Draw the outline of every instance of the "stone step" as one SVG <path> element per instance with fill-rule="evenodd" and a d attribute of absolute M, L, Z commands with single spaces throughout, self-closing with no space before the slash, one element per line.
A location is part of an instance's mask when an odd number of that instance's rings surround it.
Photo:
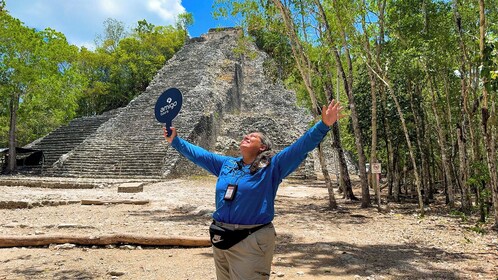
<path fill-rule="evenodd" d="M 126 169 L 128 170 L 122 169 L 102 169 L 94 170 L 96 169 L 76 168 L 72 168 L 74 169 L 63 170 L 62 174 L 93 174 L 91 173 L 98 174 L 110 174 L 114 173 L 119 174 L 159 174 L 160 170 L 156 169 Z"/>
<path fill-rule="evenodd" d="M 150 164 L 148 165 L 144 164 L 138 167 L 136 165 L 130 164 L 112 164 L 114 163 L 95 165 L 74 163 L 76 164 L 68 164 L 63 166 L 63 170 L 65 168 L 69 169 L 73 168 L 77 168 L 90 170 L 111 169 L 131 170 L 142 169 L 157 169 L 157 164 Z"/>
<path fill-rule="evenodd" d="M 162 174 L 158 173 L 151 174 L 147 173 L 139 174 L 118 174 L 115 172 L 109 172 L 107 173 L 59 173 L 55 174 L 42 173 L 46 176 L 55 176 L 75 178 L 84 178 L 88 177 L 95 178 L 102 178 L 109 179 L 107 178 L 122 179 L 139 179 L 162 178 Z"/>
<path fill-rule="evenodd" d="M 121 156 L 111 156 L 113 155 L 106 156 L 86 157 L 79 155 L 77 157 L 73 157 L 69 159 L 64 161 L 64 163 L 77 162 L 82 164 L 87 163 L 92 163 L 92 164 L 100 162 L 104 163 L 111 162 L 123 162 L 132 160 L 136 162 L 160 161 L 165 159 L 165 155 L 149 155 L 151 156 L 144 155 L 139 157 Z"/>

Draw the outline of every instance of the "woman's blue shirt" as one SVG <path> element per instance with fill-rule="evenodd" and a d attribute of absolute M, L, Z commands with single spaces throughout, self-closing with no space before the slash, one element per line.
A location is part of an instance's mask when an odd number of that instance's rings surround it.
<path fill-rule="evenodd" d="M 270 164 L 251 175 L 249 169 L 250 165 L 243 165 L 241 157 L 232 157 L 216 154 L 194 145 L 179 137 L 174 138 L 172 145 L 178 152 L 193 162 L 218 177 L 216 185 L 216 209 L 212 216 L 214 220 L 225 223 L 246 225 L 265 224 L 271 222 L 274 217 L 274 203 L 278 187 L 282 180 L 297 168 L 303 161 L 309 152 L 317 147 L 330 129 L 320 120 L 295 142 L 272 157 Z M 232 201 L 225 200 L 224 195 L 229 184 L 237 186 L 237 193 Z"/>

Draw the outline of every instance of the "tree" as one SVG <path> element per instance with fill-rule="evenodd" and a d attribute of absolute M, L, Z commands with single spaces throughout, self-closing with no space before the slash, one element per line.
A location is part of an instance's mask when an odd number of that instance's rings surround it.
<path fill-rule="evenodd" d="M 77 55 L 77 48 L 68 44 L 63 34 L 50 29 L 39 31 L 25 27 L 20 21 L 10 16 L 7 11 L 0 11 L 0 48 L 2 55 L 0 59 L 0 79 L 1 83 L 0 96 L 8 100 L 8 104 L 2 102 L 1 112 L 8 112 L 9 126 L 9 151 L 7 172 L 12 173 L 16 171 L 16 147 L 35 137 L 40 137 L 61 124 L 70 120 L 75 114 L 77 97 L 85 82 L 74 63 L 74 59 Z M 20 128 L 21 133 L 17 133 Z M 18 141 L 19 137 L 23 141 Z"/>
<path fill-rule="evenodd" d="M 280 0 L 273 0 L 274 4 L 280 12 L 284 22 L 287 35 L 289 36 L 292 52 L 302 79 L 304 83 L 312 104 L 311 109 L 315 116 L 320 115 L 317 97 L 312 84 L 312 77 L 314 73 L 314 69 L 311 63 L 297 34 L 297 30 L 288 7 L 285 7 Z M 329 193 L 329 207 L 336 210 L 337 206 L 330 177 L 325 160 L 321 144 L 318 150 L 318 154 L 322 170 Z"/>
<path fill-rule="evenodd" d="M 371 110 L 371 144 L 370 163 L 371 171 L 374 164 L 378 163 L 377 156 L 377 110 L 377 80 L 371 68 L 367 68 L 368 77 L 370 82 Z M 367 8 L 364 2 L 361 22 L 362 24 L 364 44 L 366 52 L 367 64 L 373 65 L 369 31 L 366 25 Z M 378 210 L 381 211 L 381 200 L 380 187 L 377 181 L 377 178 L 372 178 L 378 175 L 370 172 L 370 184 L 375 191 Z M 379 21 L 381 26 L 380 30 L 383 29 L 382 23 L 385 4 L 385 1 L 379 1 L 380 10 L 379 13 Z M 381 47 L 379 43 L 377 46 L 377 59 L 379 59 Z M 377 36 L 382 38 L 382 35 Z"/>
<path fill-rule="evenodd" d="M 127 36 L 125 29 L 124 23 L 113 18 L 109 18 L 104 21 L 104 33 L 102 37 L 102 35 L 98 35 L 95 40 L 96 45 L 100 48 L 110 53 L 114 52 L 118 48 L 119 42 Z"/>
<path fill-rule="evenodd" d="M 360 181 L 362 192 L 361 207 L 365 208 L 371 206 L 366 170 L 366 159 L 362 137 L 362 131 L 359 122 L 357 107 L 353 88 L 354 78 L 353 63 L 350 51 L 350 43 L 347 39 L 351 37 L 347 32 L 348 28 L 352 27 L 353 23 L 351 19 L 353 15 L 342 12 L 347 8 L 342 7 L 348 4 L 333 0 L 329 7 L 324 7 L 319 0 L 315 0 L 319 13 L 319 19 L 327 26 L 325 34 L 326 34 L 324 41 L 333 51 L 336 64 L 342 78 L 344 89 L 347 95 L 350 111 L 351 109 L 351 118 L 357 155 L 358 155 Z M 333 30 L 330 21 L 331 21 L 327 15 L 327 11 L 332 12 L 337 26 Z M 344 59 L 347 67 L 344 67 L 339 53 L 339 49 L 344 50 Z M 332 36 L 332 32 L 339 34 L 337 40 Z"/>
<path fill-rule="evenodd" d="M 192 13 L 183 13 L 178 15 L 177 23 L 176 24 L 176 28 L 183 31 L 185 40 L 189 36 L 187 31 L 189 26 L 193 25 L 194 23 L 194 19 Z"/>
<path fill-rule="evenodd" d="M 326 47 L 330 46 L 336 63 L 338 75 L 337 80 L 337 88 L 339 88 L 339 75 L 344 77 L 344 73 L 342 63 L 340 63 L 340 55 L 338 49 L 333 42 L 334 41 L 327 17 L 322 5 L 318 0 L 313 0 L 318 9 L 319 19 L 320 17 L 319 23 L 323 26 L 318 29 L 319 35 Z M 335 123 L 332 128 L 333 142 L 333 146 L 337 153 L 339 162 L 340 176 L 342 178 L 342 182 L 344 197 L 350 200 L 357 200 L 357 199 L 352 190 L 351 182 L 340 138 L 340 132 L 338 123 Z M 328 58 L 324 58 L 324 67 L 323 72 L 327 73 L 324 78 L 323 76 L 324 90 L 329 101 L 333 100 L 332 87 L 333 76 L 330 63 Z M 343 82 L 347 81 L 343 78 Z"/>
<path fill-rule="evenodd" d="M 494 202 L 494 214 L 495 222 L 494 227 L 498 230 L 498 185 L 497 162 L 495 143 L 496 143 L 493 133 L 493 125 L 489 122 L 490 114 L 488 105 L 489 95 L 488 91 L 491 89 L 489 82 L 490 78 L 490 65 L 492 65 L 490 54 L 491 54 L 490 50 L 486 48 L 486 27 L 485 4 L 484 0 L 479 0 L 479 11 L 480 17 L 479 30 L 480 38 L 479 43 L 481 66 L 482 97 L 482 106 L 481 110 L 482 118 L 482 125 L 484 133 L 484 145 L 486 150 L 487 164 L 490 176 L 490 189 L 491 189 Z"/>
<path fill-rule="evenodd" d="M 80 58 L 82 70 L 89 78 L 89 86 L 84 90 L 84 95 L 79 102 L 80 106 L 79 115 L 86 115 L 98 114 L 127 105 L 130 101 L 144 91 L 157 72 L 184 44 L 187 37 L 183 26 L 189 22 L 178 24 L 183 29 L 178 29 L 172 26 L 156 26 L 144 20 L 138 21 L 137 26 L 129 32 L 123 32 L 120 23 L 115 20 L 108 19 L 104 24 L 105 35 L 101 45 L 93 52 L 83 48 L 80 53 Z"/>

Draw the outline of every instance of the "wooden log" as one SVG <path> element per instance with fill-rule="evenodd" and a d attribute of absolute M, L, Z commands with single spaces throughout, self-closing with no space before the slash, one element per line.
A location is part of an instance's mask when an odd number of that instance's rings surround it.
<path fill-rule="evenodd" d="M 149 202 L 149 200 L 81 200 L 81 204 L 84 205 L 97 205 L 116 204 L 128 204 L 141 205 L 148 204 Z"/>
<path fill-rule="evenodd" d="M 80 245 L 85 245 L 89 246 L 96 245 L 100 246 L 118 244 L 129 244 L 151 246 L 171 246 L 194 247 L 207 247 L 212 246 L 208 237 L 191 237 L 169 236 L 152 236 L 136 234 L 110 234 L 98 236 L 82 235 L 73 234 L 67 235 L 57 234 L 55 235 L 19 236 L 10 236 L 0 235 L 0 248 L 11 247 L 40 246 L 44 246 L 52 244 L 61 244 L 68 243 Z"/>

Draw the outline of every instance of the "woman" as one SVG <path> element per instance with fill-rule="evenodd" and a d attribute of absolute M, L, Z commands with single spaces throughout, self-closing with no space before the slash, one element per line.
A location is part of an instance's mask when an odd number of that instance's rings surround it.
<path fill-rule="evenodd" d="M 241 157 L 235 158 L 212 153 L 190 143 L 177 136 L 176 128 L 171 127 L 172 132 L 170 138 L 164 133 L 166 140 L 181 154 L 196 164 L 218 177 L 216 185 L 216 209 L 213 215 L 213 223 L 210 228 L 210 232 L 216 269 L 217 279 L 269 279 L 276 235 L 272 222 L 274 215 L 274 203 L 278 187 L 282 180 L 297 168 L 306 157 L 308 153 L 317 147 L 329 130 L 329 127 L 342 117 L 340 113 L 342 109 L 339 103 L 332 100 L 328 107 L 323 106 L 322 113 L 322 120 L 318 122 L 293 144 L 273 155 L 271 148 L 271 143 L 261 132 L 254 132 L 244 136 L 240 144 Z"/>

